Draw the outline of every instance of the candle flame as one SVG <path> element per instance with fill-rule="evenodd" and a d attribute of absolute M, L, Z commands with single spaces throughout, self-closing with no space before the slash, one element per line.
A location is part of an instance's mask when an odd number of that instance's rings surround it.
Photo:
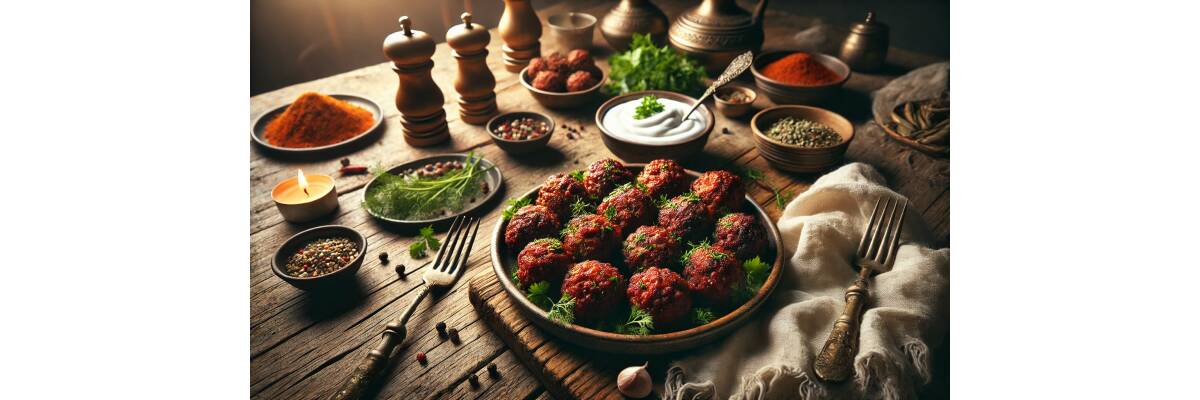
<path fill-rule="evenodd" d="M 297 178 L 298 182 L 298 186 L 302 189 L 306 196 L 310 195 L 307 190 L 308 186 L 308 183 L 302 170 L 298 169 L 298 174 Z"/>

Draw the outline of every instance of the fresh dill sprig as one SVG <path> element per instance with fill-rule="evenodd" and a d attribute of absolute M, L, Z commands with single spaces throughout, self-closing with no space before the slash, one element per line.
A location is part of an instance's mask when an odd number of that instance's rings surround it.
<path fill-rule="evenodd" d="M 561 298 L 551 306 L 547 316 L 551 320 L 564 325 L 573 325 L 575 317 L 574 314 L 575 299 L 566 293 L 563 293 Z"/>
<path fill-rule="evenodd" d="M 409 245 L 409 252 L 411 257 L 415 259 L 420 259 L 427 256 L 427 251 L 435 251 L 439 249 L 440 243 L 434 235 L 432 225 L 421 228 L 419 231 L 419 236 L 416 241 Z"/>
<path fill-rule="evenodd" d="M 481 190 L 480 181 L 492 167 L 484 168 L 479 167 L 479 158 L 470 152 L 460 168 L 451 170 L 437 176 L 420 177 L 414 174 L 405 174 L 395 175 L 381 169 L 375 169 L 375 181 L 364 194 L 363 207 L 377 215 L 393 219 L 425 218 L 439 215 L 445 210 L 456 211 L 462 210 L 468 200 L 474 198 Z"/>
<path fill-rule="evenodd" d="M 654 329 L 653 318 L 650 314 L 636 306 L 630 307 L 630 314 L 627 321 L 618 328 L 622 333 L 642 336 L 650 334 Z"/>
<path fill-rule="evenodd" d="M 576 201 L 570 205 L 572 217 L 583 215 L 590 214 L 594 212 L 594 206 L 588 202 L 582 199 L 576 199 Z"/>
<path fill-rule="evenodd" d="M 709 308 L 697 307 L 692 310 L 691 315 L 691 319 L 694 324 L 699 325 L 704 325 L 709 323 L 713 321 L 716 317 L 713 311 Z"/>
<path fill-rule="evenodd" d="M 741 176 L 746 180 L 751 181 L 760 186 L 772 192 L 774 196 L 774 203 L 778 209 L 783 210 L 788 202 L 794 195 L 791 191 L 782 191 L 769 184 L 766 179 L 766 175 L 762 172 L 756 169 L 747 167 L 741 170 Z"/>

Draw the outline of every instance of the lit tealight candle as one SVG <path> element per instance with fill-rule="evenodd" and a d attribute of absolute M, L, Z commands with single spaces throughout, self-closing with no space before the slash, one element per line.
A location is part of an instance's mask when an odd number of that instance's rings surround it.
<path fill-rule="evenodd" d="M 296 177 L 285 180 L 276 185 L 272 192 L 272 198 L 284 219 L 290 222 L 307 222 L 321 217 L 338 208 L 338 200 L 333 178 L 325 175 L 306 175 L 299 169 Z"/>

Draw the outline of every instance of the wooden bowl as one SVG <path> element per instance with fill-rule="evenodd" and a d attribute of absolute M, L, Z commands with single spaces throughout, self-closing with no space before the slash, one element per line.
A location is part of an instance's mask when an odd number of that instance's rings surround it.
<path fill-rule="evenodd" d="M 485 126 L 493 142 L 504 151 L 510 154 L 517 155 L 531 153 L 546 147 L 555 129 L 555 123 L 553 119 L 547 115 L 535 112 L 528 112 L 520 111 L 518 112 L 510 112 L 498 115 L 487 122 Z M 494 133 L 495 128 L 502 123 L 518 118 L 524 117 L 530 117 L 544 122 L 548 124 L 549 128 L 548 132 L 544 135 L 538 138 L 529 140 L 513 140 L 503 139 Z"/>
<path fill-rule="evenodd" d="M 282 244 L 276 251 L 272 259 L 272 271 L 280 278 L 295 287 L 304 290 L 312 290 L 342 282 L 352 279 L 361 266 L 367 250 L 367 242 L 364 236 L 355 229 L 339 225 L 328 225 L 311 228 L 293 235 Z M 312 240 L 330 237 L 345 237 L 358 244 L 359 251 L 353 260 L 341 268 L 330 273 L 314 277 L 298 277 L 289 275 L 283 271 L 288 260 L 296 251 Z"/>
<path fill-rule="evenodd" d="M 703 114 L 706 120 L 706 124 L 702 134 L 686 142 L 668 145 L 652 145 L 626 141 L 613 136 L 603 123 L 603 117 L 612 108 L 631 99 L 650 95 L 675 100 L 688 105 L 695 105 L 697 100 L 689 96 L 673 92 L 654 90 L 649 90 L 629 93 L 612 98 L 601 105 L 596 112 L 595 121 L 602 133 L 602 139 L 606 147 L 615 155 L 627 162 L 642 163 L 661 158 L 680 160 L 685 159 L 702 151 L 715 125 L 715 116 L 706 106 L 702 105 L 695 111 Z"/>
<path fill-rule="evenodd" d="M 516 268 L 515 252 L 509 250 L 503 240 L 506 224 L 503 219 L 499 219 L 494 230 L 491 254 L 494 272 L 518 310 L 539 327 L 565 341 L 598 351 L 628 354 L 662 354 L 686 350 L 712 342 L 730 333 L 747 322 L 754 312 L 766 301 L 781 279 L 783 258 L 778 230 L 766 212 L 747 195 L 741 211 L 755 216 L 768 233 L 769 247 L 762 255 L 764 260 L 772 260 L 772 269 L 758 293 L 737 308 L 708 324 L 679 331 L 641 336 L 619 334 L 577 325 L 566 326 L 548 319 L 546 312 L 526 298 L 525 294 L 511 280 L 509 272 Z M 539 187 L 534 187 L 522 197 L 536 199 Z M 639 173 L 646 164 L 627 164 L 627 168 Z M 687 171 L 692 179 L 699 177 L 699 172 Z"/>
<path fill-rule="evenodd" d="M 816 60 L 843 78 L 835 82 L 827 84 L 813 86 L 790 84 L 768 78 L 761 73 L 761 69 L 770 63 L 798 51 L 775 51 L 761 54 L 757 57 L 752 65 L 751 71 L 757 86 L 767 97 L 777 104 L 816 104 L 824 101 L 839 93 L 842 87 L 851 75 L 851 70 L 845 63 L 835 57 L 825 54 L 808 52 Z"/>
<path fill-rule="evenodd" d="M 753 109 L 753 104 L 757 97 L 757 92 L 753 89 L 749 87 L 737 84 L 729 84 L 717 90 L 713 97 L 715 106 L 717 112 L 727 117 L 736 118 L 743 116 Z M 742 103 L 735 103 L 724 100 L 722 96 L 732 92 L 741 92 L 749 97 L 749 101 Z"/>
<path fill-rule="evenodd" d="M 808 173 L 824 171 L 840 163 L 848 146 L 854 135 L 854 126 L 845 118 L 834 112 L 819 108 L 807 106 L 786 105 L 767 108 L 757 113 L 751 120 L 750 124 L 758 151 L 775 167 L 789 172 Z M 778 120 L 789 116 L 821 123 L 831 128 L 841 136 L 842 141 L 832 146 L 819 148 L 809 148 L 784 143 L 769 137 L 765 133 Z"/>
<path fill-rule="evenodd" d="M 598 82 L 595 86 L 581 91 L 569 92 L 554 92 L 541 90 L 532 86 L 532 81 L 533 77 L 528 76 L 528 65 L 521 70 L 519 75 L 521 83 L 542 106 L 553 109 L 570 109 L 577 108 L 590 104 L 599 97 L 600 89 L 604 84 L 607 78 L 607 72 L 601 70 L 601 76 Z"/>

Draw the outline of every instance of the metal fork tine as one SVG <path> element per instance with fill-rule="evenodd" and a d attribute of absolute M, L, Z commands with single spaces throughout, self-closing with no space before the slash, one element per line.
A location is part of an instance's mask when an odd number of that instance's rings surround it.
<path fill-rule="evenodd" d="M 460 226 L 462 215 L 454 219 L 446 237 L 445 242 L 438 250 L 433 262 L 430 267 L 430 270 L 436 269 L 440 263 L 442 263 L 445 257 L 446 249 Z"/>
<path fill-rule="evenodd" d="M 908 203 L 906 198 L 903 202 L 899 212 L 895 218 L 896 222 L 895 226 L 890 235 L 889 240 L 886 245 L 887 253 L 881 265 L 886 267 L 891 265 L 895 260 L 896 255 L 898 252 L 898 246 L 902 227 L 904 223 L 905 215 Z"/>
<path fill-rule="evenodd" d="M 894 206 L 890 198 L 885 198 L 884 203 L 879 218 L 871 228 L 869 246 L 863 259 L 870 260 L 875 260 L 879 253 L 880 248 L 882 244 L 881 242 L 882 236 L 881 231 L 885 221 L 888 219 L 888 210 Z"/>
<path fill-rule="evenodd" d="M 455 228 L 447 238 L 442 247 L 447 250 L 443 262 L 439 263 L 433 270 L 443 272 L 447 267 L 453 263 L 457 252 L 457 244 L 460 240 L 462 236 L 463 228 L 470 223 L 470 218 L 463 216 L 460 223 Z"/>
<path fill-rule="evenodd" d="M 878 232 L 878 237 L 873 244 L 878 244 L 871 259 L 877 263 L 882 263 L 886 255 L 887 250 L 888 236 L 894 225 L 895 213 L 899 205 L 898 201 L 894 202 L 889 199 L 890 208 L 880 224 L 880 229 Z"/>
<path fill-rule="evenodd" d="M 459 235 L 456 237 L 453 260 L 449 263 L 441 267 L 439 271 L 447 273 L 459 263 L 463 252 L 464 246 L 466 240 L 467 232 L 472 224 L 475 222 L 475 218 L 468 217 L 460 230 Z"/>
<path fill-rule="evenodd" d="M 871 216 L 868 223 L 865 228 L 857 251 L 857 256 L 860 258 L 865 258 L 866 252 L 870 242 L 869 241 L 870 236 L 869 232 L 876 222 L 877 218 L 877 212 L 879 211 L 881 203 L 884 200 L 881 196 L 876 202 L 872 210 Z"/>
<path fill-rule="evenodd" d="M 455 263 L 448 273 L 455 276 L 459 271 L 464 269 L 469 260 L 470 253 L 480 225 L 481 225 L 482 220 L 477 218 L 473 229 L 468 227 L 471 231 L 470 239 L 467 242 L 467 244 L 461 252 L 463 256 L 461 263 Z"/>

